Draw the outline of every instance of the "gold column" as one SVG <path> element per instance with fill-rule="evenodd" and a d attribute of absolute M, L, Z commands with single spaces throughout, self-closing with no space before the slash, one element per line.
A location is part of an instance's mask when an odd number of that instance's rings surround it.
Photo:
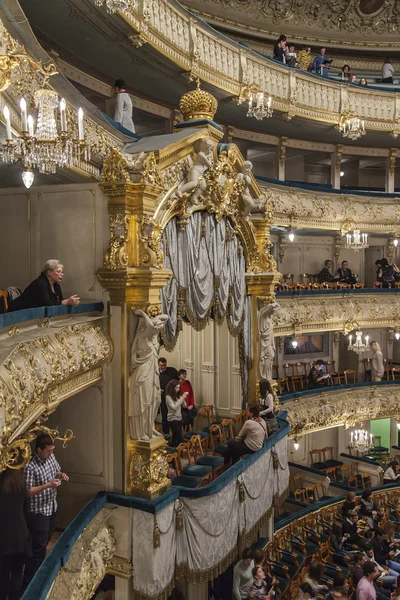
<path fill-rule="evenodd" d="M 154 439 L 150 442 L 141 442 L 130 439 L 128 413 L 129 402 L 128 389 L 130 370 L 130 346 L 136 325 L 136 319 L 131 312 L 137 309 L 141 309 L 151 316 L 161 313 L 160 289 L 168 283 L 171 272 L 163 267 L 163 257 L 161 249 L 161 230 L 153 219 L 154 211 L 163 192 L 160 176 L 155 161 L 154 155 L 150 154 L 146 157 L 146 163 L 142 168 L 139 181 L 132 183 L 127 160 L 117 149 L 113 149 L 104 163 L 100 187 L 108 198 L 108 205 L 110 232 L 109 246 L 105 254 L 103 267 L 97 271 L 97 276 L 104 287 L 109 291 L 111 306 L 121 306 L 120 326 L 121 330 L 120 367 L 122 412 L 124 421 L 123 428 L 124 492 L 148 498 L 152 498 L 170 486 L 165 449 L 166 443 L 163 438 Z"/>
<path fill-rule="evenodd" d="M 258 312 L 263 305 L 275 302 L 275 285 L 279 282 L 281 275 L 277 270 L 276 261 L 270 252 L 272 245 L 270 238 L 270 228 L 272 224 L 272 211 L 269 199 L 267 197 L 265 207 L 260 215 L 256 215 L 253 222 L 258 251 L 258 259 L 257 264 L 253 267 L 253 272 L 248 272 L 246 276 L 248 293 L 251 297 L 252 333 L 252 365 L 249 374 L 248 399 L 250 404 L 256 402 L 258 394 L 258 381 L 259 375 L 258 371 L 259 351 Z"/>

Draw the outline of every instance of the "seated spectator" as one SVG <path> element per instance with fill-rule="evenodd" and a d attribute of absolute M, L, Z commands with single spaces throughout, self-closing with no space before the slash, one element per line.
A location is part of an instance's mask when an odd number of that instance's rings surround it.
<path fill-rule="evenodd" d="M 352 272 L 348 267 L 348 261 L 342 261 L 341 265 L 342 266 L 338 269 L 337 274 L 339 277 L 339 281 L 342 283 L 353 284 L 357 281 L 355 276 L 353 276 Z"/>
<path fill-rule="evenodd" d="M 58 260 L 51 259 L 46 262 L 39 277 L 29 284 L 22 294 L 10 303 L 8 311 L 13 311 L 48 306 L 63 305 L 78 306 L 80 298 L 76 295 L 73 295 L 64 300 L 60 285 L 64 275 L 63 266 Z"/>
<path fill-rule="evenodd" d="M 376 266 L 380 261 L 380 268 L 378 268 L 377 276 L 377 280 L 382 282 L 382 288 L 388 288 L 395 284 L 394 283 L 396 279 L 396 273 L 400 272 L 396 265 L 390 265 L 385 257 L 375 262 Z"/>
<path fill-rule="evenodd" d="M 316 276 L 318 279 L 319 283 L 332 282 L 336 281 L 340 278 L 339 277 L 338 275 L 333 276 L 330 271 L 332 267 L 332 261 L 328 259 L 324 262 L 324 267 Z"/>
<path fill-rule="evenodd" d="M 349 533 L 348 542 L 362 549 L 366 543 L 364 538 L 360 534 L 364 533 L 364 529 L 358 526 L 358 520 L 359 518 L 357 512 L 354 510 L 350 510 L 347 512 L 347 516 L 342 526 L 343 534 Z"/>
<path fill-rule="evenodd" d="M 264 551 L 258 548 L 252 551 L 252 558 L 254 562 L 254 566 L 259 566 L 264 567 L 266 560 L 266 556 Z"/>
<path fill-rule="evenodd" d="M 242 553 L 240 561 L 235 566 L 233 572 L 233 596 L 234 600 L 247 600 L 249 590 L 253 582 L 253 576 L 252 572 L 254 568 L 254 560 L 253 562 L 250 549 L 245 548 Z"/>
<path fill-rule="evenodd" d="M 326 47 L 321 47 L 319 55 L 315 57 L 312 65 L 312 69 L 315 73 L 324 77 L 328 77 L 328 69 L 331 62 L 326 55 Z"/>
<path fill-rule="evenodd" d="M 312 367 L 309 373 L 308 378 L 308 385 L 310 389 L 314 389 L 320 387 L 324 387 L 328 385 L 329 375 L 322 372 L 325 364 L 323 360 L 319 359 Z"/>
<path fill-rule="evenodd" d="M 289 44 L 288 48 L 288 52 L 286 54 L 286 62 L 289 66 L 293 67 L 297 66 L 297 57 L 294 44 Z"/>
<path fill-rule="evenodd" d="M 299 68 L 303 70 L 310 71 L 311 69 L 311 48 L 306 46 L 303 46 L 297 56 L 297 64 Z"/>
<path fill-rule="evenodd" d="M 348 78 L 349 82 L 350 83 L 355 84 L 356 82 L 356 74 L 352 73 L 350 73 Z"/>
<path fill-rule="evenodd" d="M 299 587 L 298 596 L 298 600 L 310 600 L 314 598 L 315 598 L 315 594 L 313 590 L 313 589 L 309 583 L 302 583 Z"/>
<path fill-rule="evenodd" d="M 387 58 L 382 66 L 382 83 L 389 83 L 393 84 L 395 71 L 390 58 Z"/>
<path fill-rule="evenodd" d="M 375 600 L 377 596 L 376 591 L 374 584 L 375 579 L 379 576 L 379 572 L 376 566 L 376 564 L 371 561 L 367 560 L 363 565 L 363 576 L 360 580 L 357 586 L 356 595 L 356 600 Z"/>
<path fill-rule="evenodd" d="M 379 521 L 382 518 L 373 500 L 372 493 L 372 489 L 365 489 L 362 494 L 360 501 L 360 507 L 359 514 L 367 520 L 368 526 L 372 529 L 376 529 Z"/>
<path fill-rule="evenodd" d="M 354 553 L 354 565 L 352 568 L 351 573 L 353 580 L 354 587 L 356 587 L 358 583 L 363 576 L 363 570 L 362 568 L 365 561 L 365 554 L 362 552 L 358 551 Z"/>
<path fill-rule="evenodd" d="M 181 394 L 187 393 L 186 400 L 186 409 L 184 406 L 182 409 L 182 415 L 183 425 L 189 430 L 189 426 L 193 425 L 194 419 L 197 414 L 197 410 L 195 406 L 194 395 L 192 386 L 189 380 L 186 379 L 187 372 L 184 368 L 178 371 Z"/>
<path fill-rule="evenodd" d="M 272 388 L 270 383 L 267 379 L 263 379 L 259 381 L 260 395 L 260 401 L 261 409 L 260 415 L 265 421 L 267 426 L 267 430 L 268 436 L 275 432 L 279 430 L 279 426 L 276 417 L 274 413 L 274 396 Z"/>
<path fill-rule="evenodd" d="M 353 510 L 359 510 L 360 506 L 356 504 L 356 500 L 357 496 L 354 492 L 348 492 L 345 501 L 342 506 L 341 511 L 343 516 L 347 518 L 348 511 Z"/>
<path fill-rule="evenodd" d="M 274 59 L 283 63 L 286 63 L 286 37 L 285 35 L 281 35 L 278 40 L 274 47 L 273 52 L 273 57 Z"/>
<path fill-rule="evenodd" d="M 309 583 L 313 591 L 316 596 L 322 592 L 328 590 L 328 586 L 320 583 L 324 570 L 323 566 L 320 562 L 314 561 L 309 565 L 308 570 L 303 578 L 303 583 Z"/>
<path fill-rule="evenodd" d="M 390 572 L 390 570 L 387 566 L 383 566 L 379 564 L 374 555 L 374 551 L 370 543 L 366 543 L 364 548 L 367 560 L 373 562 L 377 569 L 377 575 L 376 579 L 380 581 L 384 587 L 392 589 L 396 586 L 398 573 L 395 571 Z"/>
<path fill-rule="evenodd" d="M 365 86 L 364 87 L 368 86 L 367 79 L 364 77 L 362 77 L 359 82 L 360 87 L 361 86 Z"/>
<path fill-rule="evenodd" d="M 342 80 L 347 81 L 349 77 L 350 70 L 350 66 L 346 64 L 342 67 L 340 74 L 339 72 L 339 75 Z"/>
<path fill-rule="evenodd" d="M 249 454 L 253 454 L 263 447 L 268 437 L 265 421 L 260 416 L 260 412 L 258 406 L 253 405 L 248 407 L 247 413 L 248 419 L 244 424 L 238 435 L 235 439 L 228 440 L 227 444 L 228 448 L 227 453 L 225 456 L 225 462 L 228 463 L 231 459 L 233 465 L 239 460 L 242 455 Z"/>
<path fill-rule="evenodd" d="M 397 576 L 400 571 L 400 564 L 394 560 L 396 554 L 395 550 L 391 548 L 389 543 L 386 539 L 385 533 L 382 528 L 377 528 L 375 531 L 370 543 L 373 549 L 374 556 L 377 563 L 384 568 L 388 567 L 390 576 L 391 575 Z"/>
<path fill-rule="evenodd" d="M 349 592 L 349 585 L 347 577 L 342 573 L 337 573 L 334 579 L 332 589 L 326 593 L 323 600 L 344 600 L 348 598 Z"/>
<path fill-rule="evenodd" d="M 332 527 L 330 541 L 333 550 L 335 554 L 346 555 L 352 556 L 353 552 L 349 551 L 345 548 L 345 544 L 348 540 L 351 535 L 348 533 L 343 533 L 341 523 L 335 522 Z"/>
<path fill-rule="evenodd" d="M 382 278 L 381 278 L 380 274 L 382 263 L 382 259 L 378 259 L 377 261 L 376 259 L 375 265 L 377 268 L 376 277 L 376 281 L 378 282 L 382 282 Z"/>
<path fill-rule="evenodd" d="M 172 434 L 171 440 L 169 444 L 172 447 L 176 447 L 183 442 L 182 427 L 182 406 L 186 406 L 185 400 L 187 396 L 187 392 L 181 395 L 181 390 L 179 380 L 171 380 L 167 385 L 165 390 L 166 398 L 166 403 L 168 412 L 167 417 Z"/>
<path fill-rule="evenodd" d="M 277 580 L 272 578 L 267 572 L 266 569 L 260 566 L 255 566 L 253 569 L 253 582 L 249 589 L 248 594 L 249 598 L 253 600 L 272 600 L 274 595 L 274 586 L 277 582 Z"/>
<path fill-rule="evenodd" d="M 397 465 L 397 461 L 391 461 L 387 466 L 384 472 L 383 479 L 384 484 L 388 484 L 393 483 L 399 479 L 400 478 L 400 474 L 396 474 Z"/>

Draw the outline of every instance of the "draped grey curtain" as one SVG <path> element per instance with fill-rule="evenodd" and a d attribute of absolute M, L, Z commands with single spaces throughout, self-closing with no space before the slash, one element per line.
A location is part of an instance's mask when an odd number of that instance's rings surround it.
<path fill-rule="evenodd" d="M 174 349 L 184 318 L 198 331 L 205 328 L 211 317 L 220 324 L 226 318 L 230 333 L 235 336 L 240 335 L 241 362 L 243 387 L 247 388 L 247 372 L 251 356 L 251 318 L 250 305 L 248 301 L 245 276 L 246 266 L 243 247 L 228 218 L 223 217 L 218 222 L 213 214 L 199 210 L 190 217 L 184 227 L 181 228 L 179 218 L 175 217 L 169 221 L 164 231 L 162 242 L 165 267 L 171 270 L 173 275 L 169 282 L 161 291 L 163 310 L 169 317 L 162 336 L 165 347 L 169 350 Z"/>

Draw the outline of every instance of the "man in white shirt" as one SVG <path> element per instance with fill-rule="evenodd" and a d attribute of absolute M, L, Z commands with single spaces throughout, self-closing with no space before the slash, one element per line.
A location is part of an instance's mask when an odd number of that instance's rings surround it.
<path fill-rule="evenodd" d="M 234 600 L 245 600 L 248 596 L 249 589 L 253 582 L 253 578 L 252 571 L 254 567 L 254 562 L 251 557 L 251 549 L 245 548 L 242 553 L 241 559 L 234 568 L 233 575 L 233 596 Z"/>
<path fill-rule="evenodd" d="M 225 456 L 225 462 L 227 463 L 232 459 L 232 464 L 236 464 L 242 455 L 255 453 L 263 447 L 268 437 L 266 425 L 265 421 L 260 416 L 259 406 L 253 405 L 248 407 L 247 413 L 248 419 L 244 424 L 241 430 L 234 440 L 228 440 L 228 450 Z"/>
<path fill-rule="evenodd" d="M 379 576 L 379 572 L 377 567 L 375 563 L 369 560 L 364 563 L 363 567 L 363 571 L 364 575 L 360 580 L 357 586 L 356 595 L 356 600 L 376 600 L 377 595 L 376 590 L 374 584 L 375 579 Z"/>
<path fill-rule="evenodd" d="M 383 567 L 376 561 L 373 548 L 371 544 L 367 543 L 364 548 L 366 556 L 368 561 L 372 562 L 376 567 L 378 571 L 378 575 L 377 577 L 382 583 L 383 587 L 392 589 L 396 586 L 397 580 L 397 572 L 390 570 L 387 566 Z"/>

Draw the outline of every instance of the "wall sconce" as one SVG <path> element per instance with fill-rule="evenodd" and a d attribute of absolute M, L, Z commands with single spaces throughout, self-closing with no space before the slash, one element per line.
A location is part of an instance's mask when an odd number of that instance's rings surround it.
<path fill-rule="evenodd" d="M 290 230 L 288 234 L 288 238 L 290 242 L 293 242 L 295 237 L 295 235 L 294 230 Z"/>
<path fill-rule="evenodd" d="M 296 437 L 294 440 L 293 447 L 294 445 L 294 450 L 297 451 L 299 450 L 300 444 L 297 439 Z"/>

